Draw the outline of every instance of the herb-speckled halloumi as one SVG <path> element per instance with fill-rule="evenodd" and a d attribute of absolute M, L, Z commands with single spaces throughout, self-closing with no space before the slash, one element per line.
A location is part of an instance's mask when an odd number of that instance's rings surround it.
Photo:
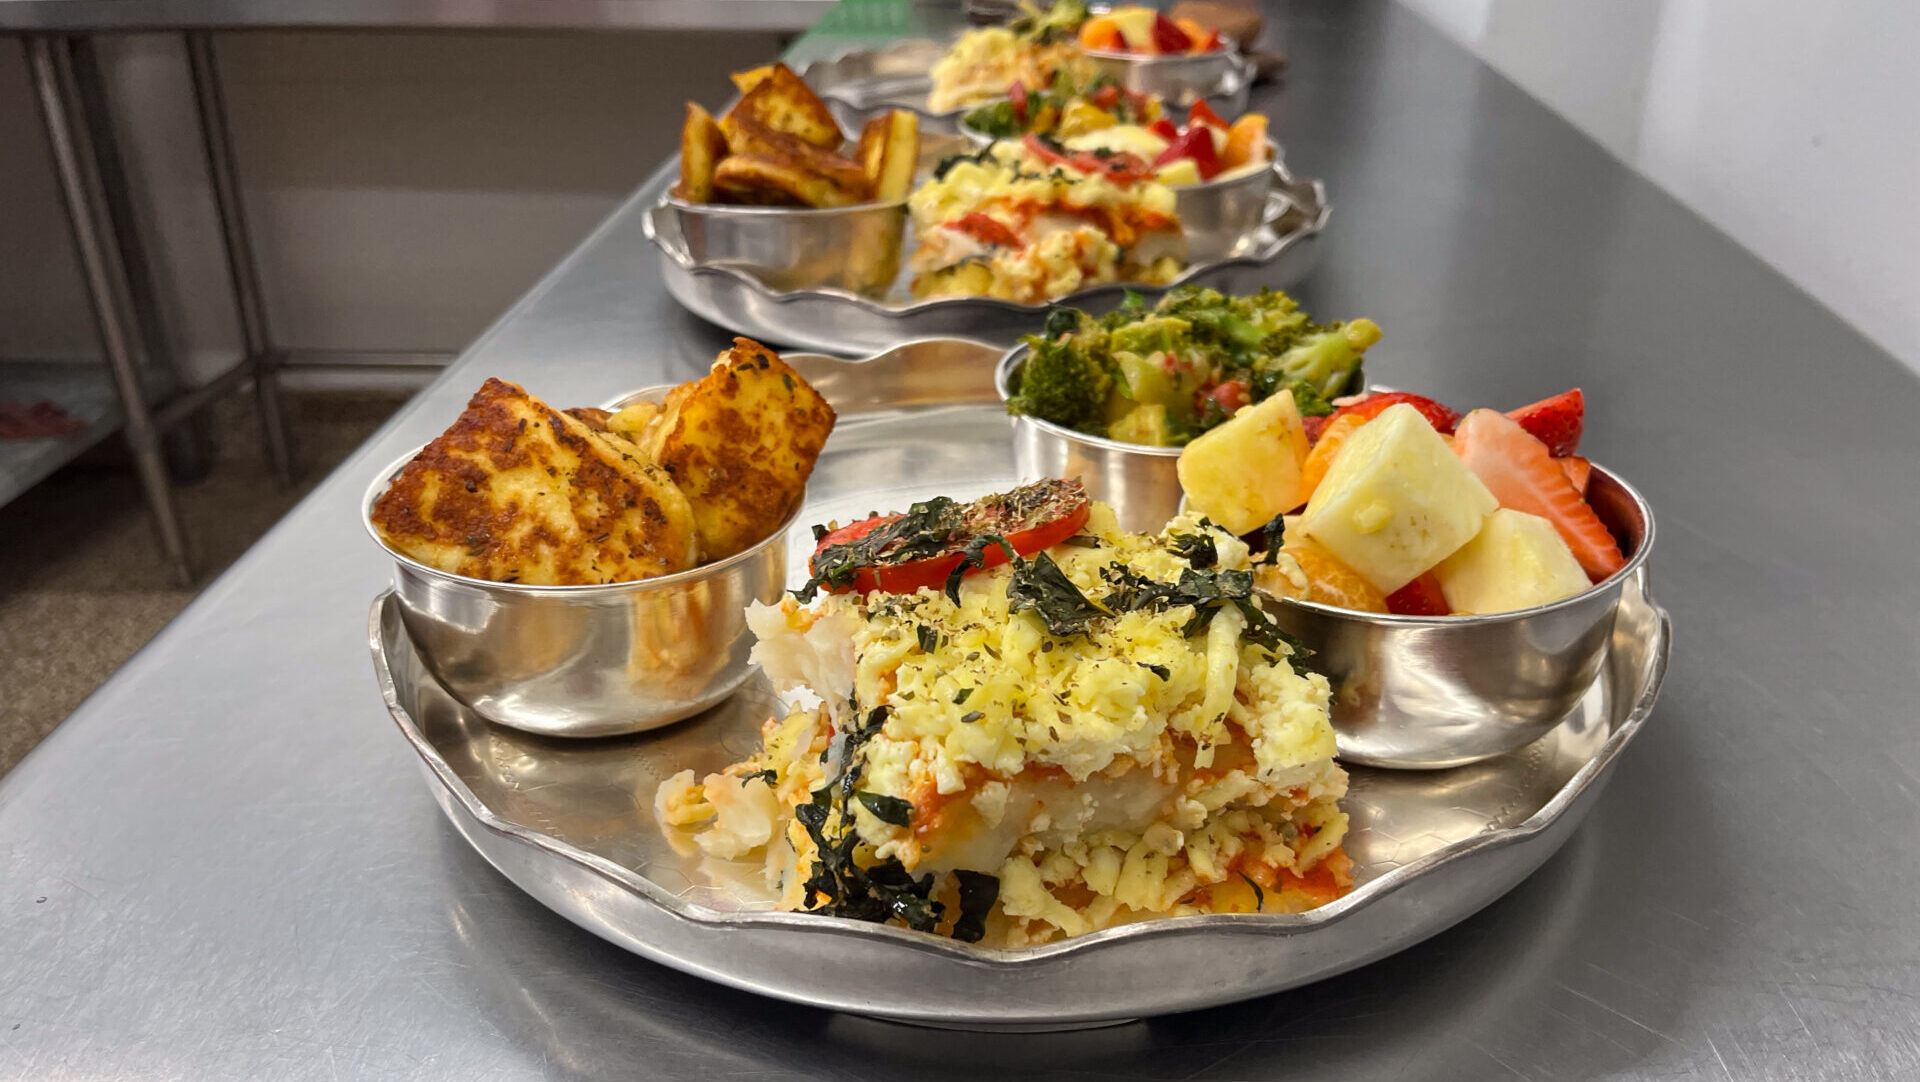
<path fill-rule="evenodd" d="M 703 558 L 711 562 L 743 551 L 771 533 L 787 516 L 803 492 L 809 475 L 836 418 L 832 407 L 773 352 L 747 338 L 736 338 L 734 347 L 720 354 L 706 377 L 670 392 L 661 415 L 647 428 L 652 442 L 646 449 L 691 502 Z"/>
<path fill-rule="evenodd" d="M 451 426 L 409 462 L 373 506 L 372 521 L 389 547 L 419 562 L 446 572 L 495 581 L 540 585 L 581 585 L 640 580 L 693 568 L 700 560 L 695 517 L 688 500 L 663 470 L 630 453 L 580 419 L 555 410 L 513 383 L 490 377 Z"/>

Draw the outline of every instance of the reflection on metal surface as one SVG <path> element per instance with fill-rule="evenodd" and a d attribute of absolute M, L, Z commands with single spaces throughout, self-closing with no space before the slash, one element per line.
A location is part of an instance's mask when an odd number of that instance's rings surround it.
<path fill-rule="evenodd" d="M 653 787 L 678 769 L 712 770 L 748 751 L 776 699 L 757 676 L 737 695 L 684 725 L 643 735 L 593 742 L 558 742 L 487 725 L 438 688 L 413 652 L 391 594 L 377 602 L 369 626 L 376 667 L 390 710 L 427 770 L 438 803 L 464 837 L 516 884 L 575 923 L 629 950 L 729 985 L 803 1003 L 905 1020 L 988 1028 L 1078 1025 L 1196 1008 L 1296 986 L 1363 964 L 1450 926 L 1514 886 L 1559 847 L 1590 806 L 1601 781 L 1650 711 L 1664 670 L 1667 642 L 1665 615 L 1636 588 L 1624 597 L 1607 665 L 1573 717 L 1529 748 L 1460 770 L 1396 774 L 1357 768 L 1350 810 L 1359 884 L 1350 896 L 1301 915 L 1217 915 L 1139 923 L 1037 948 L 994 952 L 893 928 L 801 914 L 751 911 L 752 893 L 714 884 L 691 856 L 674 852 L 651 818 Z M 1004 486 L 1012 481 L 1004 417 L 996 402 L 848 410 L 817 467 L 803 524 L 838 506 L 885 509 L 914 496 Z M 822 360 L 817 365 L 842 364 L 871 391 L 886 382 L 880 366 Z"/>
<path fill-rule="evenodd" d="M 900 40 L 880 48 L 857 48 L 805 65 L 800 74 L 841 115 L 843 125 L 858 128 L 856 121 L 882 109 L 905 108 L 921 114 L 932 131 L 954 131 L 969 106 L 935 113 L 926 102 L 932 86 L 930 70 L 945 55 L 949 43 L 923 38 Z M 1184 109 L 1203 97 L 1226 116 L 1244 112 L 1254 75 L 1253 65 L 1235 50 L 1222 50 L 1193 56 L 1152 56 L 1112 53 L 1093 54 L 1101 69 L 1127 89 L 1160 95 L 1175 107 Z"/>

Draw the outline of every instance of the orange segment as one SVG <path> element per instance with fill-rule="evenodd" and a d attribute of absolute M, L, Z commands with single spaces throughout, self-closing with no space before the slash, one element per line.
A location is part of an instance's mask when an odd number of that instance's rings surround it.
<path fill-rule="evenodd" d="M 1366 612 L 1388 612 L 1386 597 L 1355 571 L 1323 547 L 1307 538 L 1287 538 L 1281 547 L 1282 553 L 1292 556 L 1299 564 L 1308 581 L 1308 601 Z"/>
<path fill-rule="evenodd" d="M 1303 504 L 1310 499 L 1318 485 L 1324 478 L 1341 445 L 1362 425 L 1370 418 L 1349 414 L 1336 419 L 1325 427 L 1303 463 L 1301 473 L 1301 499 Z"/>
<path fill-rule="evenodd" d="M 1264 160 L 1266 153 L 1265 141 L 1268 128 L 1268 120 L 1264 115 L 1249 113 L 1235 120 L 1229 128 L 1224 149 L 1221 156 L 1222 169 L 1236 168 L 1254 161 Z"/>

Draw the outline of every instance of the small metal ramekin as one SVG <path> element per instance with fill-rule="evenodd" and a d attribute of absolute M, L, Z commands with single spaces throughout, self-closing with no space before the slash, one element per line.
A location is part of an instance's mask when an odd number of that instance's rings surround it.
<path fill-rule="evenodd" d="M 1210 52 L 1194 54 L 1155 55 L 1085 49 L 1086 54 L 1112 79 L 1127 90 L 1155 94 L 1171 105 L 1184 108 L 1203 97 L 1243 104 L 1252 81 L 1252 64 L 1230 45 Z"/>
<path fill-rule="evenodd" d="M 1595 464 L 1589 481 L 1588 502 L 1624 546 L 1625 567 L 1600 583 L 1569 598 L 1528 609 L 1488 615 L 1417 617 L 1360 612 L 1311 602 L 1278 600 L 1265 607 L 1314 653 L 1310 666 L 1328 676 L 1333 688 L 1331 716 L 1344 761 L 1392 768 L 1435 769 L 1466 764 L 1523 748 L 1561 723 L 1592 690 L 1612 643 L 1614 619 L 1626 583 L 1641 577 L 1656 534 L 1651 508 L 1632 486 Z"/>
<path fill-rule="evenodd" d="M 838 289 L 865 296 L 882 296 L 899 276 L 908 211 L 906 201 L 868 203 L 838 208 L 801 208 L 696 204 L 665 196 L 657 210 L 678 217 L 678 233 L 692 262 L 699 265 L 727 265 L 749 272 L 775 290 Z"/>
<path fill-rule="evenodd" d="M 1177 511 L 1183 495 L 1176 471 L 1181 448 L 1141 445 L 1086 434 L 1029 415 L 1012 416 L 1015 464 L 1021 481 L 1055 477 L 1081 480 L 1090 498 L 1110 504 L 1124 530 L 1145 533 L 1158 532 Z M 995 385 L 1003 402 L 1012 396 L 1012 375 L 1025 360 L 1029 348 L 1023 343 L 1006 352 L 995 367 Z"/>
<path fill-rule="evenodd" d="M 1235 176 L 1210 180 L 1194 185 L 1172 186 L 1190 263 L 1235 257 L 1265 220 L 1276 179 L 1288 181 L 1278 142 L 1268 139 L 1268 168 L 1252 169 Z M 959 130 L 975 146 L 987 146 L 996 140 L 962 123 Z"/>
<path fill-rule="evenodd" d="M 415 454 L 409 453 L 376 476 L 363 501 L 363 521 L 369 534 L 393 560 L 395 590 L 406 631 L 430 672 L 453 696 L 491 722 L 547 736 L 590 737 L 632 733 L 661 727 L 697 714 L 727 698 L 752 672 L 744 611 L 751 601 L 776 602 L 786 583 L 786 537 L 804 502 L 804 494 L 778 528 L 756 546 L 723 560 L 680 573 L 633 582 L 583 586 L 534 586 L 481 580 L 433 569 L 387 547 L 370 519 L 373 503 Z"/>

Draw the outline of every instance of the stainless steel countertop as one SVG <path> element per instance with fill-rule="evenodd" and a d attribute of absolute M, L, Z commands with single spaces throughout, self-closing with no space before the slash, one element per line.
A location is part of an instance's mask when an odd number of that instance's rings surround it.
<path fill-rule="evenodd" d="M 202 29 L 215 30 L 276 29 L 496 29 L 801 31 L 810 27 L 834 5 L 833 0 L 0 0 L 0 32 L 115 32 Z"/>
<path fill-rule="evenodd" d="M 1664 701 L 1585 827 L 1536 877 L 1455 930 L 1356 973 L 1265 1000 L 1102 1031 L 989 1039 L 879 1024 L 763 1001 L 643 962 L 568 925 L 495 875 L 443 822 L 375 691 L 364 642 L 365 610 L 387 573 L 354 517 L 369 472 L 444 426 L 486 373 L 514 378 L 557 403 L 595 403 L 625 388 L 693 375 L 725 338 L 668 301 L 633 211 L 663 180 L 650 184 L 0 784 L 0 1078 L 971 1078 L 1051 1073 L 1113 1078 L 1525 1079 L 1876 1079 L 1920 1077 L 1920 732 L 1914 727 L 1920 599 L 1911 556 L 1920 523 L 1920 382 L 1828 312 L 1401 8 L 1378 0 L 1317 0 L 1278 16 L 1292 65 L 1288 87 L 1264 95 L 1295 167 L 1326 179 L 1337 209 L 1304 300 L 1316 314 L 1372 316 L 1387 329 L 1372 375 L 1459 405 L 1522 403 L 1579 383 L 1589 394 L 1588 449 L 1644 489 L 1662 518 L 1652 575 L 1677 629 Z"/>

